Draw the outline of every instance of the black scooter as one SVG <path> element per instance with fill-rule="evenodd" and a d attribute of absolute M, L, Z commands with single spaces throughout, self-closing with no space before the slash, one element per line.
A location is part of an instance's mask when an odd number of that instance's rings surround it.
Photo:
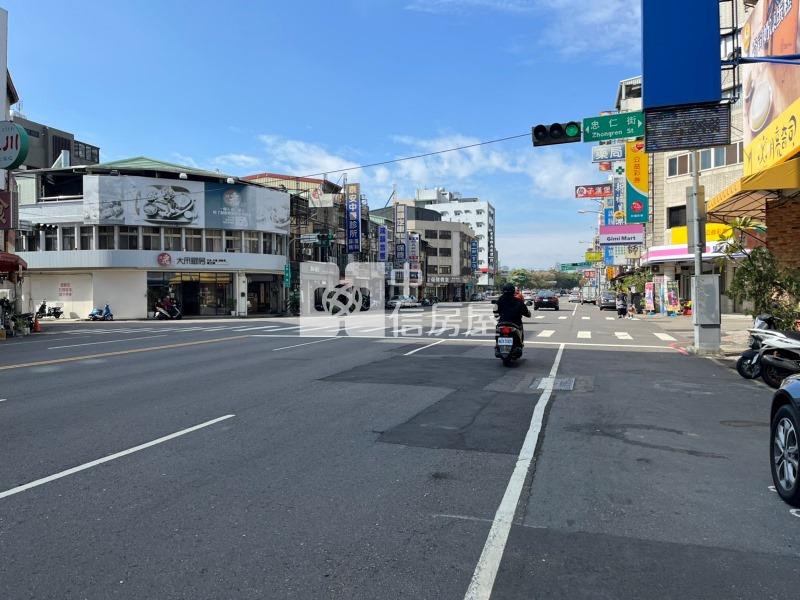
<path fill-rule="evenodd" d="M 63 312 L 63 308 L 56 306 L 52 306 L 48 307 L 45 300 L 43 300 L 36 313 L 36 318 L 51 317 L 58 319 L 62 316 Z"/>
<path fill-rule="evenodd" d="M 496 327 L 495 336 L 496 343 L 495 352 L 495 356 L 502 359 L 504 366 L 509 367 L 522 356 L 522 351 L 524 347 L 521 328 L 513 323 L 503 322 L 499 322 Z"/>
<path fill-rule="evenodd" d="M 757 378 L 761 375 L 762 341 L 760 337 L 751 334 L 747 350 L 745 350 L 737 361 L 736 366 L 737 371 L 744 379 L 753 379 Z M 775 318 L 770 314 L 765 313 L 756 316 L 754 323 L 753 329 L 766 330 L 776 330 Z"/>
<path fill-rule="evenodd" d="M 154 318 L 158 320 L 180 320 L 182 317 L 182 312 L 176 304 L 172 304 L 169 308 L 165 307 L 163 303 L 157 301 L 154 308 Z"/>

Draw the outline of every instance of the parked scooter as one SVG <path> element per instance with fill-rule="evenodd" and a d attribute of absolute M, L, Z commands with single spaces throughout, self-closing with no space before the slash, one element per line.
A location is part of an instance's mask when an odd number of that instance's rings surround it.
<path fill-rule="evenodd" d="M 762 336 L 762 347 L 760 351 L 760 359 L 761 377 L 767 385 L 776 389 L 780 387 L 784 379 L 790 375 L 800 373 L 800 332 L 792 331 L 775 332 L 769 331 L 760 332 Z"/>
<path fill-rule="evenodd" d="M 92 309 L 88 316 L 89 320 L 94 321 L 101 321 L 99 320 L 110 321 L 114 319 L 113 314 L 108 304 L 105 304 L 104 308 L 102 309 L 96 307 Z"/>
<path fill-rule="evenodd" d="M 41 304 L 38 309 L 36 313 L 36 318 L 51 317 L 58 319 L 62 316 L 63 312 L 63 308 L 56 306 L 52 306 L 48 307 L 45 299 L 43 299 Z"/>
<path fill-rule="evenodd" d="M 774 316 L 765 313 L 756 316 L 748 345 L 748 349 L 743 352 L 736 364 L 737 372 L 746 379 L 753 379 L 758 378 L 761 374 L 761 368 L 760 363 L 761 355 L 760 350 L 762 345 L 761 336 L 757 335 L 758 332 L 768 330 L 773 331 L 776 329 Z"/>
<path fill-rule="evenodd" d="M 156 301 L 154 308 L 154 318 L 161 320 L 178 320 L 182 318 L 182 312 L 177 304 L 172 304 L 168 307 L 164 305 L 161 301 Z"/>

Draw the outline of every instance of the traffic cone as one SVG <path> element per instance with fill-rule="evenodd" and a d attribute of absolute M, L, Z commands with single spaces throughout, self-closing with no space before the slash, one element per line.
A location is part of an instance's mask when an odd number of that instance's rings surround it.
<path fill-rule="evenodd" d="M 42 329 L 39 321 L 37 317 L 34 321 L 34 325 L 33 330 L 34 333 L 41 333 Z"/>

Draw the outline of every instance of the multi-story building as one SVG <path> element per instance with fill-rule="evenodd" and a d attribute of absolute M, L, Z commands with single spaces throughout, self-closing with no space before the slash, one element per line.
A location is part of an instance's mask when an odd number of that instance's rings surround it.
<path fill-rule="evenodd" d="M 69 163 L 62 166 L 96 164 L 100 162 L 100 149 L 96 146 L 76 140 L 74 134 L 29 120 L 20 112 L 12 111 L 12 120 L 24 128 L 28 135 L 29 147 L 27 158 L 21 167 L 28 169 L 44 169 L 52 167 L 59 159 L 63 151 L 67 151 L 69 155 Z"/>
<path fill-rule="evenodd" d="M 442 220 L 467 224 L 474 232 L 479 245 L 478 264 L 479 276 L 477 284 L 479 288 L 486 289 L 494 287 L 497 268 L 495 209 L 489 201 L 483 201 L 476 197 L 462 197 L 459 193 L 450 192 L 441 187 L 431 189 L 417 189 L 414 200 L 404 200 L 400 202 L 422 206 L 440 213 Z"/>
<path fill-rule="evenodd" d="M 92 308 L 108 303 L 118 318 L 144 318 L 152 315 L 155 301 L 168 295 L 180 303 L 185 315 L 237 315 L 277 313 L 283 311 L 283 277 L 289 221 L 289 194 L 218 173 L 138 157 L 104 164 L 17 172 L 20 221 L 26 227 L 16 233 L 16 251 L 29 265 L 23 288 L 23 309 L 28 310 L 43 299 L 62 305 L 68 318 L 85 318 Z"/>

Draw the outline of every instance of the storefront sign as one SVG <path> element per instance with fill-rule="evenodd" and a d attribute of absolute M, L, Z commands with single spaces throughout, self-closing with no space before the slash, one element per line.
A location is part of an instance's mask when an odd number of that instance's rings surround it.
<path fill-rule="evenodd" d="M 645 143 L 642 141 L 626 142 L 626 196 L 625 203 L 626 207 L 625 222 L 630 223 L 646 223 L 649 218 L 649 163 L 648 156 L 645 152 Z"/>
<path fill-rule="evenodd" d="M 478 240 L 472 240 L 470 244 L 470 252 L 471 268 L 473 272 L 478 270 Z"/>
<path fill-rule="evenodd" d="M 800 151 L 800 80 L 796 65 L 763 63 L 742 65 L 743 80 L 744 116 L 743 136 L 744 142 L 744 176 L 757 173 L 792 157 Z M 798 15 L 800 0 L 761 0 L 752 10 L 742 30 L 742 53 L 744 57 L 775 56 L 800 54 L 800 44 L 798 37 Z"/>
<path fill-rule="evenodd" d="M 388 230 L 386 226 L 378 226 L 378 262 L 386 262 L 388 259 Z"/>
<path fill-rule="evenodd" d="M 595 271 L 594 269 L 590 269 L 588 270 L 584 270 L 583 273 L 584 278 L 590 279 L 595 277 Z"/>
<path fill-rule="evenodd" d="M 228 258 L 222 258 L 203 256 L 198 256 L 194 253 L 189 255 L 179 255 L 173 256 L 166 252 L 162 252 L 156 258 L 157 264 L 162 267 L 166 267 L 178 265 L 183 266 L 189 265 L 198 266 L 224 266 L 228 265 Z"/>
<path fill-rule="evenodd" d="M 495 232 L 494 223 L 489 223 L 488 226 L 487 236 L 488 258 L 487 263 L 489 267 L 490 272 L 494 273 L 495 266 Z"/>
<path fill-rule="evenodd" d="M 408 260 L 413 263 L 418 263 L 419 259 L 419 252 L 420 238 L 419 234 L 411 233 L 408 237 Z"/>
<path fill-rule="evenodd" d="M 396 243 L 395 246 L 395 260 L 399 262 L 403 262 L 407 259 L 406 250 L 406 243 Z"/>
<path fill-rule="evenodd" d="M 345 227 L 347 238 L 347 253 L 359 253 L 361 250 L 361 211 L 360 184 L 354 183 L 345 185 L 346 206 L 345 217 Z"/>
<path fill-rule="evenodd" d="M 592 199 L 597 198 L 602 198 L 612 196 L 613 193 L 612 186 L 608 184 L 592 184 L 590 185 L 576 186 L 575 191 L 575 197 L 579 199 L 590 198 Z"/>
<path fill-rule="evenodd" d="M 291 265 L 287 262 L 284 266 L 283 283 L 285 288 L 289 288 L 291 285 Z"/>
<path fill-rule="evenodd" d="M 630 245 L 625 247 L 625 258 L 628 260 L 637 260 L 641 258 L 641 246 L 637 245 Z"/>
<path fill-rule="evenodd" d="M 8 230 L 13 228 L 13 220 L 12 199 L 10 191 L 0 191 L 0 230 Z M 0 251 L 4 250 L 0 247 Z"/>
<path fill-rule="evenodd" d="M 620 168 L 616 168 L 616 164 L 625 164 L 623 163 L 615 163 L 615 172 L 612 187 L 613 191 L 614 213 L 614 223 L 620 225 L 625 223 L 626 185 L 626 180 L 624 167 Z"/>
<path fill-rule="evenodd" d="M 170 266 L 172 263 L 172 256 L 168 253 L 164 252 L 157 255 L 157 262 L 159 266 Z"/>
<path fill-rule="evenodd" d="M 343 194 L 339 194 L 323 193 L 321 186 L 310 191 L 309 196 L 309 208 L 329 208 L 333 207 L 335 201 L 342 202 L 343 200 Z"/>
<path fill-rule="evenodd" d="M 621 245 L 623 246 L 644 243 L 644 229 L 643 225 L 637 224 L 631 225 L 602 225 L 599 229 L 599 239 L 601 245 Z"/>
<path fill-rule="evenodd" d="M 592 162 L 597 163 L 612 162 L 610 161 L 621 160 L 625 158 L 625 144 L 604 144 L 592 147 Z"/>
<path fill-rule="evenodd" d="M 4 169 L 8 170 L 13 169 L 21 165 L 27 157 L 29 144 L 28 135 L 23 127 L 11 121 L 0 121 L 0 169 Z"/>
<path fill-rule="evenodd" d="M 279 233 L 287 233 L 290 220 L 289 207 L 289 194 L 255 185 L 210 183 L 129 176 L 111 176 L 85 175 L 84 179 L 84 222 L 88 224 L 209 228 L 231 230 L 250 230 Z"/>
<path fill-rule="evenodd" d="M 58 298 L 71 298 L 73 295 L 73 290 L 71 282 L 60 282 L 58 288 Z"/>
<path fill-rule="evenodd" d="M 653 109 L 646 112 L 647 123 L 645 139 L 646 143 L 646 151 L 651 153 L 728 145 L 731 140 L 731 104 L 711 104 L 707 105 L 684 106 L 662 109 Z"/>
<path fill-rule="evenodd" d="M 590 263 L 601 262 L 603 259 L 603 253 L 599 251 L 587 251 L 585 254 L 585 261 Z"/>

